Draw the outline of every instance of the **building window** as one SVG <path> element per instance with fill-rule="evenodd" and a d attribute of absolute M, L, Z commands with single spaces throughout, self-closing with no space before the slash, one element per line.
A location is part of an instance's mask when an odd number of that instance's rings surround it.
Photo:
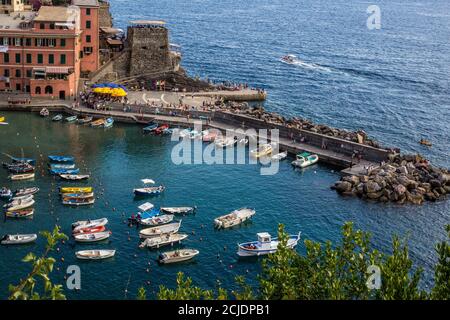
<path fill-rule="evenodd" d="M 86 22 L 86 29 L 91 29 L 91 22 L 92 21 L 88 20 Z"/>
<path fill-rule="evenodd" d="M 32 39 L 30 38 L 26 38 L 25 41 L 25 46 L 31 46 L 32 44 Z"/>
<path fill-rule="evenodd" d="M 86 42 L 89 43 L 91 42 L 91 35 L 86 35 Z"/>
<path fill-rule="evenodd" d="M 4 53 L 4 63 L 9 63 L 9 54 L 8 53 Z"/>
<path fill-rule="evenodd" d="M 35 90 L 35 94 L 36 94 L 40 95 L 41 93 L 41 87 L 36 87 Z"/>
<path fill-rule="evenodd" d="M 10 76 L 10 72 L 9 69 L 5 69 L 4 72 L 4 77 L 8 77 L 7 78 Z"/>
<path fill-rule="evenodd" d="M 32 70 L 31 69 L 27 69 L 26 72 L 26 76 L 27 78 L 31 78 L 32 76 Z"/>
<path fill-rule="evenodd" d="M 49 64 L 54 64 L 54 54 L 49 54 L 48 59 Z"/>
<path fill-rule="evenodd" d="M 26 63 L 31 64 L 32 62 L 32 55 L 30 54 L 26 54 Z"/>
<path fill-rule="evenodd" d="M 16 69 L 15 72 L 15 76 L 16 78 L 20 78 L 21 76 L 21 70 L 20 69 Z"/>
<path fill-rule="evenodd" d="M 61 39 L 60 42 L 61 47 L 65 47 L 66 45 L 66 39 Z"/>
<path fill-rule="evenodd" d="M 46 86 L 45 89 L 45 94 L 53 94 L 53 90 L 52 86 Z"/>
<path fill-rule="evenodd" d="M 15 62 L 19 64 L 21 63 L 21 57 L 20 53 L 16 53 L 15 56 Z"/>
<path fill-rule="evenodd" d="M 86 15 L 89 16 L 91 15 L 91 9 L 90 8 L 86 8 Z"/>
<path fill-rule="evenodd" d="M 21 91 L 21 84 L 16 84 L 16 91 Z"/>
<path fill-rule="evenodd" d="M 40 29 L 45 29 L 45 23 L 40 23 Z"/>
<path fill-rule="evenodd" d="M 43 64 L 43 54 L 38 54 L 37 57 L 37 63 L 39 64 Z"/>
<path fill-rule="evenodd" d="M 14 45 L 17 46 L 21 46 L 21 38 L 15 38 L 14 41 Z"/>
<path fill-rule="evenodd" d="M 83 47 L 83 50 L 85 54 L 91 54 L 93 51 L 93 47 Z"/>
<path fill-rule="evenodd" d="M 60 64 L 64 64 L 62 65 L 66 64 L 66 55 L 65 54 L 61 54 L 60 59 Z"/>
<path fill-rule="evenodd" d="M 53 23 L 50 23 L 49 27 L 51 28 L 49 29 L 55 29 L 55 23 L 51 22 Z"/>

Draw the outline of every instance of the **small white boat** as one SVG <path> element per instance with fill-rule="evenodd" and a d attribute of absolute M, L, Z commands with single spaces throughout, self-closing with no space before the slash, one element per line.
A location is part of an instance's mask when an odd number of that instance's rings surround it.
<path fill-rule="evenodd" d="M 230 213 L 217 218 L 214 220 L 214 224 L 216 228 L 223 228 L 223 229 L 232 227 L 238 225 L 251 218 L 257 212 L 253 209 L 249 208 L 241 208 Z"/>
<path fill-rule="evenodd" d="M 161 207 L 160 210 L 171 214 L 183 214 L 195 211 L 196 207 Z"/>
<path fill-rule="evenodd" d="M 30 180 L 35 178 L 35 173 L 29 173 L 25 174 L 20 174 L 10 175 L 9 178 L 10 180 L 15 181 L 26 180 Z"/>
<path fill-rule="evenodd" d="M 34 198 L 34 196 L 32 195 L 24 195 L 22 196 L 15 196 L 12 198 L 11 198 L 10 202 L 14 202 L 17 201 L 15 202 L 22 200 L 30 200 Z"/>
<path fill-rule="evenodd" d="M 33 242 L 37 239 L 37 234 L 19 234 L 15 235 L 6 235 L 0 240 L 0 244 L 4 245 L 17 244 L 25 244 Z"/>
<path fill-rule="evenodd" d="M 80 229 L 87 228 L 91 228 L 95 227 L 104 226 L 108 223 L 108 219 L 106 218 L 100 218 L 102 219 L 90 220 L 85 220 L 79 221 L 72 223 L 72 227 L 73 231 L 76 231 Z"/>
<path fill-rule="evenodd" d="M 236 140 L 233 136 L 233 138 L 224 138 L 216 139 L 215 142 L 214 141 L 216 147 L 223 148 L 234 146 L 236 144 Z"/>
<path fill-rule="evenodd" d="M 111 234 L 111 232 L 109 231 L 103 231 L 105 232 L 90 233 L 82 234 L 78 234 L 74 235 L 74 237 L 75 241 L 80 242 L 88 243 L 92 242 L 96 242 L 105 240 L 109 238 Z"/>
<path fill-rule="evenodd" d="M 85 175 L 67 174 L 61 174 L 59 175 L 62 179 L 72 181 L 76 181 L 85 180 L 90 178 L 90 175 Z"/>
<path fill-rule="evenodd" d="M 84 250 L 76 252 L 76 257 L 79 259 L 94 260 L 98 260 L 110 258 L 114 256 L 116 252 L 116 250 Z"/>
<path fill-rule="evenodd" d="M 288 156 L 288 152 L 286 150 L 285 152 L 279 153 L 275 155 L 272 156 L 271 159 L 277 161 L 283 160 L 284 159 Z"/>
<path fill-rule="evenodd" d="M 320 160 L 319 159 L 318 155 L 314 154 L 306 153 L 308 152 L 304 152 L 297 155 L 296 158 L 297 159 L 292 162 L 292 165 L 297 167 L 304 168 L 312 165 L 318 162 Z"/>
<path fill-rule="evenodd" d="M 30 188 L 25 188 L 16 190 L 14 194 L 16 197 L 19 196 L 30 195 L 35 194 L 40 191 L 38 187 L 32 187 Z"/>
<path fill-rule="evenodd" d="M 140 219 L 139 222 L 141 225 L 152 226 L 157 226 L 166 224 L 172 222 L 174 218 L 174 215 L 172 214 L 168 214 L 170 215 L 161 215 L 149 218 L 144 219 Z"/>
<path fill-rule="evenodd" d="M 266 144 L 261 145 L 256 149 L 254 149 L 250 151 L 250 155 L 255 158 L 259 158 L 271 154 L 273 150 L 273 148 L 272 144 L 268 143 Z"/>
<path fill-rule="evenodd" d="M 74 206 L 78 206 L 91 205 L 95 203 L 95 198 L 93 197 L 91 198 L 63 198 L 62 200 L 62 204 L 65 205 Z"/>
<path fill-rule="evenodd" d="M 27 208 L 32 206 L 35 202 L 33 198 L 31 197 L 29 198 L 22 199 L 20 200 L 16 200 L 4 205 L 4 208 L 7 208 L 8 211 L 15 211 Z"/>
<path fill-rule="evenodd" d="M 65 117 L 65 121 L 71 123 L 69 122 L 73 122 L 77 121 L 78 118 L 75 114 L 74 116 L 70 116 L 66 118 Z"/>
<path fill-rule="evenodd" d="M 165 252 L 160 254 L 158 258 L 159 263 L 166 264 L 181 262 L 189 260 L 193 258 L 199 254 L 199 251 L 194 249 L 182 249 L 178 250 Z"/>
<path fill-rule="evenodd" d="M 279 242 L 277 238 L 272 239 L 270 234 L 266 232 L 256 234 L 258 239 L 257 241 L 238 244 L 238 250 L 237 254 L 244 257 L 247 256 L 256 256 L 265 255 L 273 253 L 277 251 Z M 301 233 L 299 231 L 298 235 L 290 235 L 287 243 L 287 247 L 293 248 L 299 243 Z"/>
<path fill-rule="evenodd" d="M 48 117 L 50 114 L 49 110 L 46 108 L 44 108 L 40 110 L 40 116 L 43 117 Z"/>
<path fill-rule="evenodd" d="M 167 234 L 171 234 L 176 233 L 178 232 L 182 222 L 181 220 L 178 222 L 172 223 L 154 227 L 144 229 L 139 232 L 139 237 L 142 239 L 160 236 Z"/>
<path fill-rule="evenodd" d="M 167 234 L 162 236 L 150 238 L 145 239 L 140 245 L 139 247 L 142 248 L 148 247 L 149 248 L 158 248 L 167 245 L 172 245 L 178 243 L 182 243 L 180 242 L 188 237 L 188 235 L 186 234 L 180 234 L 177 233 L 173 234 Z"/>

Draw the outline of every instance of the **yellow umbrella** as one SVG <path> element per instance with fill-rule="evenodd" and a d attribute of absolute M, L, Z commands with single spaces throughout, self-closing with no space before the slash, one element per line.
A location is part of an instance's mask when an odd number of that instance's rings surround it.
<path fill-rule="evenodd" d="M 121 88 L 114 88 L 116 89 L 112 89 L 111 94 L 114 97 L 123 97 L 127 96 L 127 95 L 126 91 Z"/>

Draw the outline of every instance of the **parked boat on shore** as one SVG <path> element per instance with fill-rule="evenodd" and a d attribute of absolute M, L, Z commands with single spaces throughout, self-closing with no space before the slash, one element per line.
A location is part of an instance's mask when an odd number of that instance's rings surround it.
<path fill-rule="evenodd" d="M 144 229 L 139 232 L 139 237 L 142 239 L 160 236 L 167 234 L 177 233 L 179 230 L 182 221 L 181 220 L 178 222 L 176 222 L 159 226 Z"/>
<path fill-rule="evenodd" d="M 249 256 L 257 256 L 270 254 L 276 252 L 278 248 L 279 242 L 277 237 L 272 239 L 270 234 L 266 232 L 256 234 L 258 238 L 258 241 L 249 242 L 238 244 L 238 250 L 237 254 L 242 257 Z M 293 248 L 299 243 L 301 233 L 299 231 L 298 235 L 290 235 L 287 244 L 287 248 Z"/>
<path fill-rule="evenodd" d="M 181 249 L 179 250 L 169 251 L 161 253 L 158 258 L 158 262 L 162 264 L 168 264 L 181 262 L 190 260 L 192 259 L 199 254 L 199 251 L 194 249 Z"/>
<path fill-rule="evenodd" d="M 37 238 L 37 234 L 17 234 L 15 235 L 5 235 L 1 238 L 0 243 L 0 244 L 5 245 L 27 244 L 34 242 Z"/>
<path fill-rule="evenodd" d="M 81 251 L 77 251 L 75 256 L 79 259 L 92 260 L 100 260 L 110 258 L 115 256 L 116 250 L 83 250 Z"/>
<path fill-rule="evenodd" d="M 30 180 L 35 178 L 35 173 L 33 172 L 34 173 L 18 174 L 13 174 L 9 176 L 9 179 L 13 181 L 19 181 L 26 180 Z"/>
<path fill-rule="evenodd" d="M 141 246 L 138 247 L 143 248 L 147 247 L 152 249 L 155 248 L 159 248 L 163 246 L 169 245 L 173 245 L 177 243 L 180 243 L 189 236 L 186 234 L 180 234 L 176 233 L 174 234 L 167 234 L 162 236 L 150 238 L 145 239 L 140 245 Z"/>
<path fill-rule="evenodd" d="M 82 234 L 78 234 L 74 235 L 74 239 L 78 242 L 89 243 L 101 241 L 108 239 L 110 237 L 111 233 L 110 231 L 105 231 L 103 232 L 92 233 Z"/>
<path fill-rule="evenodd" d="M 318 162 L 320 160 L 319 159 L 318 155 L 307 153 L 309 152 L 304 152 L 297 155 L 296 158 L 292 163 L 293 166 L 303 168 L 310 166 Z"/>
<path fill-rule="evenodd" d="M 235 210 L 232 212 L 226 215 L 221 216 L 215 219 L 214 222 L 215 227 L 220 229 L 221 228 L 225 229 L 228 228 L 238 225 L 251 218 L 257 212 L 253 209 L 249 208 L 240 208 L 242 209 Z"/>

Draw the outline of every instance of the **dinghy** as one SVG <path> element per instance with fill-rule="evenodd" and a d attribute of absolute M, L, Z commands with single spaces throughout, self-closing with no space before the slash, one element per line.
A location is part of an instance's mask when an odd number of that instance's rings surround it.
<path fill-rule="evenodd" d="M 30 187 L 32 188 L 27 188 L 17 189 L 14 193 L 14 194 L 16 197 L 20 196 L 31 195 L 35 194 L 41 190 L 37 187 Z"/>
<path fill-rule="evenodd" d="M 143 132 L 145 133 L 149 133 L 152 132 L 158 128 L 158 124 L 156 123 L 152 123 L 147 126 L 143 128 Z"/>
<path fill-rule="evenodd" d="M 181 220 L 178 222 L 172 223 L 154 227 L 144 229 L 139 232 L 139 237 L 142 239 L 148 238 L 165 235 L 166 234 L 171 234 L 176 233 L 178 232 L 181 225 Z"/>
<path fill-rule="evenodd" d="M 77 229 L 94 227 L 103 226 L 107 224 L 108 223 L 108 219 L 106 218 L 100 218 L 102 219 L 88 220 L 83 220 L 72 223 L 72 229 Z"/>
<path fill-rule="evenodd" d="M 95 203 L 95 198 L 93 197 L 89 198 L 64 198 L 62 199 L 62 203 L 63 205 L 76 206 L 80 206 L 91 205 Z"/>
<path fill-rule="evenodd" d="M 105 121 L 105 119 L 100 119 L 96 120 L 92 122 L 91 121 L 91 126 L 94 127 L 100 127 L 104 125 Z"/>
<path fill-rule="evenodd" d="M 193 249 L 182 249 L 178 250 L 165 252 L 160 254 L 158 258 L 158 262 L 162 264 L 168 264 L 186 261 L 190 260 L 200 253 L 198 252 L 200 251 Z"/>
<path fill-rule="evenodd" d="M 12 191 L 9 189 L 5 187 L 4 187 L 0 189 L 0 198 L 4 199 L 8 199 L 12 197 L 13 195 Z"/>
<path fill-rule="evenodd" d="M 59 156 L 52 155 L 48 156 L 48 158 L 51 162 L 64 163 L 73 163 L 74 161 L 74 157 L 72 156 Z"/>
<path fill-rule="evenodd" d="M 62 180 L 75 181 L 86 180 L 90 178 L 90 175 L 86 175 L 68 174 L 59 174 L 60 178 L 64 179 Z"/>
<path fill-rule="evenodd" d="M 237 254 L 240 256 L 257 256 L 270 254 L 276 252 L 278 247 L 279 242 L 277 238 L 272 239 L 270 234 L 266 232 L 256 234 L 258 239 L 257 241 L 238 244 L 238 250 Z M 290 235 L 287 244 L 287 248 L 293 248 L 299 243 L 301 233 L 299 231 L 298 235 Z"/>
<path fill-rule="evenodd" d="M 172 214 L 183 214 L 195 211 L 196 207 L 161 207 L 161 211 L 163 211 Z"/>
<path fill-rule="evenodd" d="M 91 116 L 85 116 L 85 117 L 78 119 L 77 122 L 79 124 L 86 124 L 92 121 L 93 119 L 93 117 Z"/>
<path fill-rule="evenodd" d="M 186 234 L 180 234 L 177 233 L 173 234 L 167 234 L 162 236 L 150 238 L 145 239 L 139 246 L 141 248 L 146 248 L 144 247 L 153 248 L 159 248 L 166 245 L 173 245 L 177 243 L 182 243 L 180 242 L 188 237 L 188 235 Z"/>
<path fill-rule="evenodd" d="M 74 235 L 74 237 L 75 241 L 79 242 L 88 243 L 102 241 L 108 239 L 110 236 L 110 231 L 104 231 L 106 232 L 101 232 L 84 234 L 80 234 Z"/>
<path fill-rule="evenodd" d="M 292 163 L 293 166 L 303 168 L 310 166 L 318 162 L 320 160 L 319 159 L 318 155 L 307 153 L 308 152 L 304 152 L 297 155 L 296 158 Z"/>
<path fill-rule="evenodd" d="M 62 120 L 63 118 L 64 117 L 60 114 L 57 115 L 52 118 L 52 122 L 53 121 L 57 122 Z"/>
<path fill-rule="evenodd" d="M 6 217 L 11 218 L 24 218 L 32 216 L 34 213 L 34 209 L 22 209 L 24 210 L 12 211 L 8 211 L 5 213 Z"/>
<path fill-rule="evenodd" d="M 9 179 L 13 181 L 19 181 L 26 180 L 30 180 L 35 178 L 35 173 L 33 172 L 34 173 L 18 174 L 13 174 L 9 176 Z"/>
<path fill-rule="evenodd" d="M 238 225 L 251 218 L 257 212 L 253 209 L 247 208 L 240 208 L 242 209 L 235 210 L 232 212 L 226 215 L 224 215 L 215 219 L 214 222 L 215 227 L 220 229 L 221 228 L 225 229 L 228 228 Z"/>
<path fill-rule="evenodd" d="M 55 175 L 77 175 L 80 171 L 81 170 L 77 168 L 75 169 L 50 169 L 50 174 Z"/>
<path fill-rule="evenodd" d="M 142 225 L 149 226 L 157 226 L 169 223 L 173 221 L 174 217 L 175 216 L 171 214 L 169 215 L 161 215 L 150 218 L 142 219 L 138 222 Z"/>
<path fill-rule="evenodd" d="M 286 150 L 285 152 L 279 153 L 275 155 L 272 156 L 271 159 L 277 161 L 283 160 L 284 159 L 288 156 L 288 152 Z"/>
<path fill-rule="evenodd" d="M 99 226 L 93 227 L 83 227 L 72 231 L 73 235 L 80 234 L 87 234 L 91 233 L 104 232 L 106 229 L 107 228 L 103 225 Z"/>
<path fill-rule="evenodd" d="M 51 163 L 53 164 L 48 164 L 50 165 L 50 169 L 52 170 L 59 169 L 75 169 L 75 164 L 57 164 Z"/>
<path fill-rule="evenodd" d="M 143 196 L 158 195 L 164 191 L 165 189 L 165 187 L 161 185 L 162 186 L 155 187 L 137 188 L 133 190 L 134 194 L 138 196 Z"/>
<path fill-rule="evenodd" d="M 76 256 L 78 259 L 93 260 L 100 260 L 110 258 L 115 256 L 116 250 L 84 250 L 76 252 Z"/>
<path fill-rule="evenodd" d="M 15 235 L 6 235 L 0 240 L 0 244 L 5 245 L 21 244 L 25 244 L 33 242 L 37 239 L 37 234 L 19 234 Z"/>
<path fill-rule="evenodd" d="M 254 149 L 250 151 L 250 155 L 255 158 L 259 158 L 271 154 L 273 150 L 273 148 L 272 144 L 271 144 L 267 143 L 269 144 L 264 144 L 260 146 L 256 149 Z"/>
<path fill-rule="evenodd" d="M 72 116 L 65 118 L 65 121 L 71 123 L 71 122 L 75 122 L 78 118 L 75 114 L 74 116 Z"/>
<path fill-rule="evenodd" d="M 114 119 L 112 118 L 107 118 L 103 124 L 104 129 L 105 128 L 109 128 L 112 127 L 114 123 Z"/>
<path fill-rule="evenodd" d="M 60 192 L 63 193 L 89 193 L 93 192 L 93 188 L 91 187 L 62 187 L 61 189 L 60 187 Z"/>

